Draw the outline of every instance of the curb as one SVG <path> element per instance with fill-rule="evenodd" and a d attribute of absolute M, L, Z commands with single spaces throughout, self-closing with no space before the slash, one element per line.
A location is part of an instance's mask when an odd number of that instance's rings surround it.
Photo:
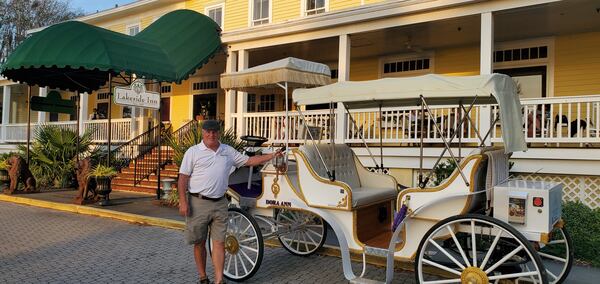
<path fill-rule="evenodd" d="M 110 218 L 143 225 L 154 226 L 179 230 L 184 230 L 185 226 L 184 222 L 135 214 L 103 209 L 80 205 L 72 204 L 68 204 L 39 200 L 15 196 L 0 194 L 0 201 L 32 206 L 43 208 L 75 213 L 99 217 Z"/>

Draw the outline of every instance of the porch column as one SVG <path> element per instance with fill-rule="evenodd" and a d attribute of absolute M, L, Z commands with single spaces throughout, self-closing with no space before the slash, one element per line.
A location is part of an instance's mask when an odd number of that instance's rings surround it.
<path fill-rule="evenodd" d="M 480 48 L 480 75 L 493 74 L 494 37 L 493 15 L 491 12 L 481 13 L 481 25 Z M 480 108 L 480 112 L 479 131 L 483 137 L 490 130 L 492 117 L 491 111 L 491 107 L 487 105 L 482 105 Z M 484 145 L 491 145 L 491 133 L 484 141 Z"/>
<path fill-rule="evenodd" d="M 340 35 L 339 42 L 338 69 L 338 82 L 345 81 L 349 81 L 350 70 L 351 44 L 351 40 L 349 34 L 343 34 L 345 35 Z M 346 110 L 343 103 L 337 103 L 336 115 L 335 130 L 335 143 L 344 143 L 344 138 L 346 134 Z"/>
<path fill-rule="evenodd" d="M 247 92 L 237 92 L 237 116 L 238 114 L 237 123 L 237 127 L 236 132 L 238 136 L 244 135 L 246 131 L 243 118 L 243 114 L 247 112 L 247 104 L 248 96 Z M 247 69 L 249 64 L 249 52 L 246 50 L 240 50 L 238 53 L 238 71 L 241 71 Z"/>
<path fill-rule="evenodd" d="M 236 91 L 232 90 L 228 90 L 225 94 L 225 119 L 224 123 L 225 125 L 225 129 L 229 129 L 233 127 L 234 123 L 233 124 L 232 114 L 236 111 L 235 107 L 236 103 Z M 236 52 L 230 51 L 228 53 L 226 67 L 226 73 L 236 72 L 237 66 L 238 57 Z"/>
<path fill-rule="evenodd" d="M 80 94 L 79 103 L 79 117 L 80 119 L 79 132 L 81 136 L 85 131 L 85 122 L 88 121 L 88 104 L 89 94 L 86 92 Z"/>
<path fill-rule="evenodd" d="M 48 121 L 49 117 L 47 112 L 39 111 L 38 113 L 38 117 L 37 121 L 38 125 L 46 123 Z M 39 96 L 42 97 L 46 97 L 48 93 L 48 88 L 46 87 L 39 87 Z"/>
<path fill-rule="evenodd" d="M 7 126 L 10 121 L 10 114 L 11 108 L 10 110 L 11 102 L 11 86 L 6 84 L 3 88 L 2 119 L 2 128 L 1 135 L 0 139 L 4 142 L 6 140 L 8 127 L 7 129 Z"/>
<path fill-rule="evenodd" d="M 480 50 L 480 75 L 488 74 L 492 74 L 493 70 L 493 51 L 494 37 L 493 16 L 491 12 L 481 13 L 481 27 Z"/>

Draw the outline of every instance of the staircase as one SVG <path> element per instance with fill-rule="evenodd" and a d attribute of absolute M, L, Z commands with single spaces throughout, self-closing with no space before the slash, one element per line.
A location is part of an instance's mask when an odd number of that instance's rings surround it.
<path fill-rule="evenodd" d="M 156 168 L 158 161 L 158 145 L 149 152 L 143 155 L 134 161 L 130 162 L 128 166 L 121 169 L 120 174 L 112 180 L 111 184 L 112 190 L 117 190 L 141 192 L 156 194 L 158 183 L 158 179 L 155 171 L 149 174 L 147 178 L 143 178 L 136 181 L 136 166 L 151 167 Z M 178 172 L 178 167 L 172 163 L 173 150 L 167 146 L 161 146 L 161 161 L 167 161 L 165 166 L 161 170 L 161 179 L 168 178 L 177 178 Z"/>
<path fill-rule="evenodd" d="M 158 151 L 158 135 L 160 134 L 163 140 L 167 137 L 173 137 L 179 141 L 184 137 L 186 133 L 198 127 L 197 121 L 190 121 L 175 131 L 171 133 L 171 127 L 159 129 L 158 126 L 135 138 L 124 144 L 111 152 L 114 161 L 119 173 L 111 182 L 111 186 L 113 190 L 117 190 L 141 192 L 156 194 L 158 185 L 157 168 L 159 162 L 162 166 L 160 172 L 161 180 L 165 178 L 177 178 L 179 169 L 173 162 L 173 150 L 169 146 L 161 145 L 160 161 Z M 160 187 L 162 190 L 162 183 Z"/>

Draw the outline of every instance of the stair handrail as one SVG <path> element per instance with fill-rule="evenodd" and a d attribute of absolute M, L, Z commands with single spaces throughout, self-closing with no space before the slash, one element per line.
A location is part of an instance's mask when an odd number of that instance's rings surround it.
<path fill-rule="evenodd" d="M 199 121 L 195 120 L 190 120 L 172 133 L 172 137 L 175 137 L 177 142 L 180 143 L 184 135 L 192 129 L 200 126 Z"/>
<path fill-rule="evenodd" d="M 120 172 L 124 168 L 134 164 L 134 185 L 138 185 L 143 180 L 149 177 L 153 173 L 157 171 L 156 162 L 160 163 L 162 157 L 158 157 L 158 161 L 154 161 L 151 159 L 144 160 L 145 156 L 158 146 L 158 135 L 165 135 L 163 132 L 170 133 L 171 129 L 171 124 L 165 128 L 162 124 L 160 124 L 151 128 L 147 131 L 135 137 L 111 151 L 112 165 Z M 167 153 L 160 155 L 163 156 L 167 154 Z"/>

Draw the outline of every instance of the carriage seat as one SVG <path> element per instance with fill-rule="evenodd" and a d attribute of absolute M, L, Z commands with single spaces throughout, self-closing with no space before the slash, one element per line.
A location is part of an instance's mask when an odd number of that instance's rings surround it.
<path fill-rule="evenodd" d="M 344 183 L 348 185 L 352 193 L 351 202 L 352 208 L 356 208 L 370 205 L 381 202 L 395 199 L 398 193 L 396 180 L 391 176 L 384 174 L 374 173 L 364 168 L 350 147 L 345 144 L 335 144 L 335 168 L 334 165 L 334 157 L 331 144 L 317 144 L 313 145 L 307 145 L 299 147 L 299 150 L 306 158 L 310 167 L 323 179 L 328 179 L 326 168 L 323 164 L 315 147 L 319 150 L 326 164 L 330 171 L 335 170 L 336 180 Z"/>

